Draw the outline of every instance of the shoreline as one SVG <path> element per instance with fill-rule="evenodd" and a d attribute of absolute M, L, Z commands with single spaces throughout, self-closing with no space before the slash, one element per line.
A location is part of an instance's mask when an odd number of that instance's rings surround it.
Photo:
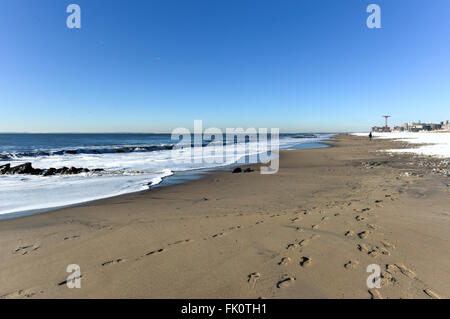
<path fill-rule="evenodd" d="M 116 195 L 109 196 L 78 202 L 71 204 L 49 207 L 39 208 L 22 211 L 12 212 L 0 214 L 0 221 L 18 218 L 60 210 L 62 209 L 92 204 L 98 201 L 119 197 L 132 194 L 151 191 L 161 187 L 168 187 L 179 184 L 187 183 L 192 180 L 197 180 L 212 172 L 227 172 L 238 166 L 246 167 L 250 167 L 253 165 L 258 165 L 261 163 L 242 164 L 234 163 L 222 166 L 194 169 L 183 171 L 173 172 L 173 174 L 162 178 L 161 182 L 153 186 L 149 186 L 149 188 Z M 312 142 L 296 145 L 301 148 L 287 149 L 289 150 L 310 149 L 323 148 L 319 145 L 328 145 L 324 147 L 329 147 L 332 145 L 326 142 L 333 138 L 329 136 L 326 140 L 317 142 Z M 183 178 L 184 175 L 188 178 Z M 307 147 L 308 145 L 312 147 Z"/>
<path fill-rule="evenodd" d="M 367 139 L 341 134 L 324 143 L 334 147 L 313 149 L 280 151 L 280 170 L 278 174 L 264 176 L 258 173 L 259 164 L 238 166 L 255 168 L 255 172 L 238 174 L 218 170 L 200 179 L 168 187 L 156 187 L 150 191 L 127 194 L 39 214 L 0 221 L 0 234 L 3 244 L 0 248 L 0 297 L 7 298 L 327 298 L 369 298 L 373 297 L 412 298 L 449 297 L 450 215 L 448 211 L 448 177 L 434 173 L 431 165 L 440 159 L 414 157 L 407 154 L 389 154 L 378 150 L 400 147 L 402 143 L 378 139 L 369 144 Z M 368 289 L 364 284 L 368 275 L 365 268 L 372 263 L 380 264 L 385 285 L 378 291 Z M 58 285 L 68 275 L 65 271 L 68 264 L 79 264 L 83 275 L 81 289 L 71 289 Z M 431 164 L 419 166 L 420 161 Z"/>

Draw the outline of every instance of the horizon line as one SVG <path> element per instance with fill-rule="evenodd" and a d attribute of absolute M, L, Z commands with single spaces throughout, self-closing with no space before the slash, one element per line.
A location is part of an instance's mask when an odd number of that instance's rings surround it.
<path fill-rule="evenodd" d="M 22 131 L 2 132 L 0 130 L 0 134 L 173 134 L 170 132 L 136 132 L 130 131 L 118 132 L 110 131 L 112 132 L 107 131 L 103 132 L 94 132 L 82 131 L 78 132 L 74 131 L 70 132 L 27 132 Z M 279 134 L 294 134 L 311 133 L 321 134 L 344 133 L 360 133 L 360 131 L 304 131 L 299 131 L 295 132 L 279 132 Z M 226 134 L 226 132 L 223 133 Z"/>

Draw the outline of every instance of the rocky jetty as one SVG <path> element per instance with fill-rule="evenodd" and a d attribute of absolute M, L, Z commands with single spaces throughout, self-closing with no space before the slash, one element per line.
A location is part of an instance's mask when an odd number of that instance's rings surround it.
<path fill-rule="evenodd" d="M 12 175 L 17 174 L 21 174 L 40 175 L 44 176 L 61 175 L 73 175 L 82 173 L 93 172 L 99 172 L 104 170 L 102 169 L 97 169 L 91 170 L 86 168 L 68 167 L 43 169 L 35 168 L 32 167 L 32 163 L 29 162 L 16 166 L 11 167 L 10 163 L 0 166 L 0 175 L 4 175 L 8 174 Z"/>
<path fill-rule="evenodd" d="M 242 169 L 241 167 L 237 167 L 233 169 L 232 173 L 245 173 L 252 172 L 255 171 L 251 168 Z"/>
<path fill-rule="evenodd" d="M 293 136 L 291 137 L 294 138 L 300 139 L 303 138 L 316 138 L 318 137 L 314 134 L 310 134 L 306 133 L 307 134 L 301 134 Z"/>

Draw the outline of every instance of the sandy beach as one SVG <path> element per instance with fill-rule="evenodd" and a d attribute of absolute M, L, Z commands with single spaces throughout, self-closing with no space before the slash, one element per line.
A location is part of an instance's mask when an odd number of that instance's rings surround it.
<path fill-rule="evenodd" d="M 280 155 L 280 171 L 273 175 L 261 175 L 257 164 L 254 172 L 234 174 L 229 170 L 213 172 L 201 179 L 183 184 L 101 200 L 82 205 L 30 216 L 0 221 L 0 298 L 450 298 L 450 242 L 449 177 L 442 160 L 403 153 L 390 154 L 378 150 L 410 148 L 411 144 L 382 139 L 369 142 L 367 137 L 339 135 L 330 143 L 331 147 L 318 149 L 282 151 Z M 68 289 L 64 283 L 68 275 L 66 269 L 72 263 L 81 267 L 81 289 Z M 367 289 L 366 280 L 370 274 L 366 270 L 371 263 L 381 266 L 382 288 Z"/>

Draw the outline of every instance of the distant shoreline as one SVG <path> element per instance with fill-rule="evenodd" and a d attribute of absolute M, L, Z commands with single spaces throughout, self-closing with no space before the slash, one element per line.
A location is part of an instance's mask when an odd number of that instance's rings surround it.
<path fill-rule="evenodd" d="M 0 220 L 3 220 L 43 213 L 69 207 L 73 207 L 90 203 L 100 200 L 134 193 L 145 192 L 160 187 L 165 187 L 180 183 L 184 183 L 200 178 L 211 171 L 224 170 L 229 170 L 237 166 L 246 164 L 227 164 L 206 168 L 192 168 L 188 170 L 171 172 L 168 176 L 161 176 L 161 181 L 154 185 L 146 187 L 140 187 L 137 189 L 121 193 L 117 193 L 113 191 L 109 194 L 95 198 L 90 197 L 86 197 L 84 201 L 83 199 L 71 200 L 67 199 L 65 202 L 57 205 L 53 202 L 49 203 L 47 207 L 43 207 L 42 205 L 22 210 L 4 212 L 0 214 Z M 307 142 L 302 141 L 296 148 L 317 148 L 324 147 L 325 144 L 314 141 Z M 73 178 L 78 178 L 78 175 L 72 175 Z M 27 178 L 29 175 L 23 175 L 23 178 Z M 247 165 L 251 165 L 253 163 L 247 163 Z M 3 162 L 0 161 L 0 167 Z M 102 171 L 98 174 L 102 175 Z M 62 174 L 61 177 L 65 177 Z"/>

